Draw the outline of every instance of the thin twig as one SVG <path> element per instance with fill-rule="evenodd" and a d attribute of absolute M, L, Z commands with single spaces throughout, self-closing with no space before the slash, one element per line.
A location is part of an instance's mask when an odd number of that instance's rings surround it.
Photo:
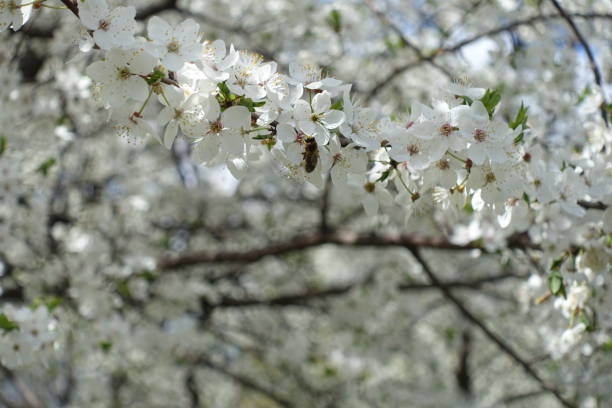
<path fill-rule="evenodd" d="M 254 262 L 270 255 L 281 255 L 291 252 L 319 246 L 326 244 L 333 244 L 350 247 L 418 247 L 451 250 L 469 250 L 478 249 L 488 253 L 492 252 L 480 245 L 475 243 L 461 245 L 452 243 L 444 238 L 436 237 L 424 237 L 409 235 L 393 235 L 357 234 L 349 232 L 332 231 L 324 234 L 318 232 L 311 234 L 299 235 L 289 240 L 267 246 L 262 248 L 243 251 L 206 251 L 189 253 L 176 256 L 163 257 L 158 260 L 158 268 L 166 270 L 207 263 L 224 262 L 247 263 Z M 537 249 L 540 247 L 533 243 L 523 233 L 507 237 L 506 248 L 524 248 Z"/>
<path fill-rule="evenodd" d="M 394 79 L 401 74 L 419 66 L 426 62 L 432 61 L 444 54 L 452 53 L 456 53 L 466 46 L 483 38 L 497 35 L 524 25 L 528 25 L 552 19 L 562 18 L 562 16 L 555 14 L 543 14 L 519 20 L 517 20 L 490 30 L 485 31 L 459 42 L 455 45 L 440 48 L 428 56 L 424 56 L 408 63 L 393 70 L 383 79 L 374 85 L 370 90 L 366 92 L 365 100 L 367 101 L 373 98 Z M 590 13 L 571 13 L 571 17 L 586 19 L 612 19 L 612 14 Z"/>
<path fill-rule="evenodd" d="M 535 371 L 529 363 L 522 357 L 503 339 L 496 334 L 481 320 L 474 315 L 452 292 L 449 288 L 443 285 L 421 254 L 420 249 L 415 247 L 407 247 L 424 271 L 434 285 L 438 286 L 443 295 L 458 309 L 460 313 L 474 325 L 479 328 L 486 337 L 494 343 L 508 356 L 524 369 L 524 371 L 533 379 L 539 383 L 542 388 L 550 393 L 566 408 L 575 408 L 576 406 L 561 395 L 560 391 L 555 387 L 544 380 L 537 371 Z"/>
<path fill-rule="evenodd" d="M 600 108 L 602 117 L 607 127 L 609 127 L 608 115 L 605 106 L 607 105 L 605 95 L 605 91 L 602 74 L 595 60 L 591 47 L 584 36 L 575 23 L 571 15 L 567 13 L 557 0 L 551 0 L 554 6 L 571 28 L 577 39 L 581 44 L 585 50 L 590 63 L 590 66 L 593 73 L 596 84 L 598 85 L 602 93 L 603 103 Z"/>

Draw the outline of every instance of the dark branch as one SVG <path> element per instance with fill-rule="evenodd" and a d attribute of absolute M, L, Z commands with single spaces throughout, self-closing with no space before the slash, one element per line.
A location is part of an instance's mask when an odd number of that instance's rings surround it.
<path fill-rule="evenodd" d="M 443 285 L 421 254 L 418 247 L 407 247 L 431 281 L 433 285 L 437 286 L 446 299 L 450 301 L 468 321 L 480 329 L 487 338 L 494 343 L 508 356 L 524 369 L 524 371 L 533 379 L 539 383 L 542 388 L 549 392 L 566 408 L 575 408 L 576 406 L 562 396 L 558 389 L 544 380 L 539 373 L 535 371 L 529 363 L 522 357 L 503 339 L 496 334 L 482 321 L 473 314 L 463 303 L 459 298 L 455 296 L 449 288 Z"/>
<path fill-rule="evenodd" d="M 265 396 L 280 406 L 287 408 L 293 408 L 294 406 L 290 401 L 278 395 L 273 391 L 262 386 L 250 379 L 239 374 L 231 372 L 226 368 L 219 365 L 213 362 L 204 356 L 200 356 L 197 361 L 197 363 L 222 374 L 228 377 L 242 386 L 255 391 Z"/>
<path fill-rule="evenodd" d="M 601 108 L 601 114 L 606 125 L 609 126 L 608 115 L 605 106 L 607 104 L 605 98 L 605 92 L 602 75 L 596 62 L 591 48 L 588 42 L 575 23 L 571 15 L 567 13 L 557 0 L 551 0 L 554 6 L 571 28 L 577 39 L 581 44 L 585 50 L 590 63 L 591 69 L 594 75 L 595 81 L 600 88 L 604 100 Z"/>
<path fill-rule="evenodd" d="M 483 38 L 497 35 L 514 29 L 520 26 L 533 24 L 539 22 L 555 19 L 562 18 L 562 16 L 555 14 L 549 14 L 545 15 L 539 15 L 515 21 L 475 35 L 452 46 L 441 48 L 428 56 L 424 56 L 395 69 L 382 80 L 376 84 L 367 92 L 365 97 L 366 101 L 373 98 L 397 77 L 403 73 L 419 66 L 426 62 L 432 61 L 444 54 L 450 54 L 458 52 L 464 47 Z M 572 13 L 571 17 L 586 19 L 612 19 L 612 14 L 588 13 Z"/>
<path fill-rule="evenodd" d="M 236 308 L 256 306 L 272 307 L 305 305 L 314 300 L 321 300 L 343 295 L 363 284 L 362 282 L 352 284 L 323 290 L 313 290 L 300 293 L 284 295 L 266 299 L 240 299 L 224 297 L 212 307 L 229 308 Z M 493 276 L 480 278 L 469 280 L 459 280 L 443 282 L 438 285 L 434 285 L 430 283 L 409 283 L 398 285 L 398 291 L 415 291 L 437 289 L 441 286 L 448 288 L 477 290 L 481 288 L 484 284 L 497 282 L 515 278 L 521 278 L 521 276 L 514 274 L 509 273 Z"/>
<path fill-rule="evenodd" d="M 326 244 L 335 244 L 340 246 L 359 247 L 418 247 L 451 250 L 466 250 L 479 249 L 485 252 L 490 252 L 481 245 L 475 244 L 458 245 L 450 242 L 443 238 L 434 238 L 405 235 L 391 235 L 387 236 L 370 234 L 366 235 L 361 235 L 345 232 L 331 232 L 329 233 L 314 233 L 310 235 L 298 236 L 290 240 L 258 249 L 253 249 L 241 252 L 195 252 L 173 257 L 161 258 L 158 262 L 158 268 L 163 269 L 180 268 L 203 263 L 226 262 L 235 262 L 248 263 L 257 261 L 268 255 L 280 255 L 294 251 L 301 250 Z M 507 238 L 507 247 L 512 248 L 525 248 L 538 249 L 539 247 L 531 242 L 525 235 L 519 234 Z"/>

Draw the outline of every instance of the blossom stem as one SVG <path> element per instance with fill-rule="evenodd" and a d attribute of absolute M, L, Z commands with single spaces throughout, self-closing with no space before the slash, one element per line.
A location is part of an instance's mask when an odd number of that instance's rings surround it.
<path fill-rule="evenodd" d="M 164 100 L 166 103 L 168 107 L 172 108 L 172 105 L 167 98 L 164 91 L 163 92 L 163 87 L 161 90 L 161 95 Z"/>
<path fill-rule="evenodd" d="M 151 86 L 149 89 L 149 92 L 146 99 L 138 112 L 139 116 L 143 112 L 151 97 L 153 93 L 153 89 Z"/>
<path fill-rule="evenodd" d="M 396 169 L 398 177 L 402 184 L 408 192 L 412 195 L 414 195 L 414 193 L 407 185 L 403 179 L 399 170 Z"/>
<path fill-rule="evenodd" d="M 51 9 L 63 10 L 67 10 L 68 8 L 64 6 L 53 6 L 44 4 L 40 4 L 42 5 L 40 6 Z"/>
<path fill-rule="evenodd" d="M 446 153 L 447 154 L 453 158 L 457 160 L 462 162 L 463 163 L 467 163 L 467 160 L 461 158 L 457 156 L 451 152 L 447 150 Z"/>

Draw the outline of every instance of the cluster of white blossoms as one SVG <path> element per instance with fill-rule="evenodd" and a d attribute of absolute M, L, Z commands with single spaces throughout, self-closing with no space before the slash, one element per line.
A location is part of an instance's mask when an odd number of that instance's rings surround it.
<path fill-rule="evenodd" d="M 33 363 L 45 353 L 51 352 L 54 345 L 56 321 L 49 313 L 47 306 L 41 305 L 34 309 L 29 307 L 15 307 L 9 304 L 3 307 L 0 314 L 0 358 L 3 365 L 9 368 L 19 367 Z"/>
<path fill-rule="evenodd" d="M 415 213 L 434 206 L 450 214 L 462 211 L 477 212 L 496 219 L 500 228 L 520 231 L 526 220 L 549 219 L 559 213 L 578 222 L 587 212 L 583 203 L 612 203 L 609 138 L 603 137 L 607 152 L 590 161 L 570 163 L 550 157 L 531 141 L 527 124 L 527 108 L 521 107 L 513 118 L 501 118 L 497 111 L 502 95 L 497 91 L 471 87 L 463 83 L 446 87 L 429 106 L 415 102 L 406 116 L 384 116 L 373 109 L 359 105 L 351 96 L 351 85 L 325 75 L 315 66 L 291 63 L 288 74 L 279 73 L 277 64 L 248 51 L 239 51 L 220 40 L 209 42 L 200 38 L 198 23 L 188 19 L 175 26 L 156 16 L 148 21 L 145 36 L 136 36 L 135 8 L 127 7 L 110 8 L 105 0 L 90 0 L 78 2 L 79 19 L 91 35 L 85 50 L 91 49 L 97 59 L 86 71 L 95 82 L 96 95 L 110 111 L 118 132 L 132 142 L 152 136 L 169 149 L 180 133 L 191 142 L 193 159 L 207 166 L 226 165 L 237 179 L 248 173 L 250 164 L 263 159 L 274 161 L 289 176 L 322 189 L 329 175 L 335 187 L 360 200 L 367 213 L 375 216 L 382 206 L 396 205 L 404 208 L 407 223 Z M 552 251 L 552 256 L 560 259 L 557 269 L 574 266 L 587 278 L 569 278 L 566 270 L 552 273 L 548 284 L 553 294 L 560 296 L 555 304 L 571 323 L 562 340 L 566 345 L 575 344 L 579 334 L 588 329 L 590 284 L 609 268 L 612 215 L 609 205 L 591 224 L 597 230 L 576 254 L 569 245 Z M 45 2 L 0 1 L 0 29 L 21 27 L 34 7 Z M 29 321 L 41 322 L 37 343 L 18 329 L 2 338 L 2 347 L 35 348 L 46 343 L 41 326 L 50 327 L 48 315 L 38 316 L 38 310 Z M 543 245 L 560 235 L 534 229 L 531 236 Z M 6 315 L 24 327 L 29 318 L 7 311 Z M 17 359 L 7 365 L 19 364 Z"/>

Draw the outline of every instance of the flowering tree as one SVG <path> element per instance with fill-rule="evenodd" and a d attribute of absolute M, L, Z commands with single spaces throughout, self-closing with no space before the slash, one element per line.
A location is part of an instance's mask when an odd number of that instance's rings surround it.
<path fill-rule="evenodd" d="M 454 1 L 293 0 L 121 1 L 92 0 L 0 0 L 0 63 L 2 70 L 0 125 L 0 315 L 1 407 L 488 407 L 519 406 L 606 407 L 612 405 L 612 296 L 607 292 L 612 279 L 612 138 L 606 80 L 611 74 L 612 3 L 608 0 Z"/>

